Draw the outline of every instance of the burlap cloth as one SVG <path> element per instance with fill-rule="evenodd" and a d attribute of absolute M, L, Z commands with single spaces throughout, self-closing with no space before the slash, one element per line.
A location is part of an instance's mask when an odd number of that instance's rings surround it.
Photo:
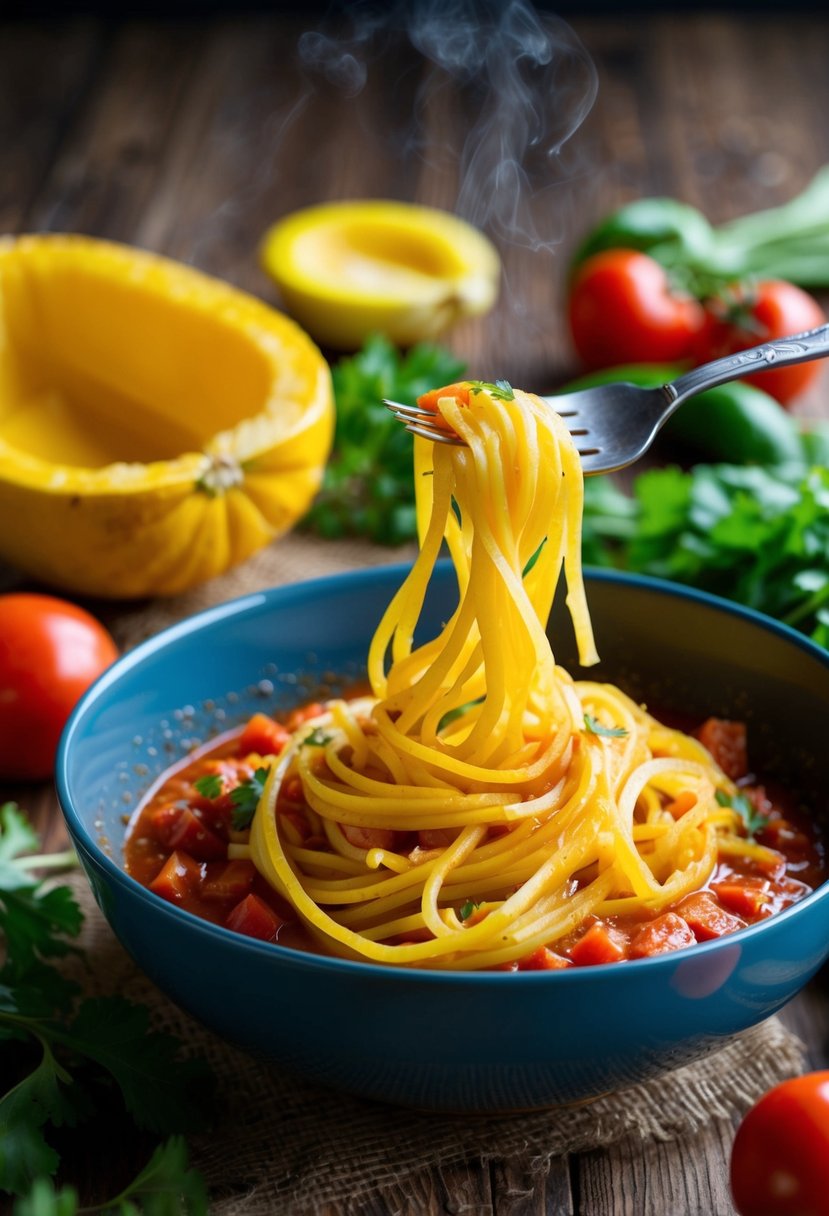
<path fill-rule="evenodd" d="M 342 1214 L 384 1211 L 384 1197 L 400 1194 L 416 1174 L 469 1161 L 508 1162 L 531 1177 L 544 1174 L 553 1157 L 605 1146 L 629 1137 L 683 1140 L 686 1153 L 694 1150 L 688 1140 L 714 1118 L 735 1119 L 770 1086 L 803 1070 L 801 1045 L 774 1017 L 700 1062 L 584 1106 L 505 1117 L 431 1116 L 384 1107 L 313 1086 L 275 1069 L 268 1070 L 222 1042 L 168 1002 L 135 967 L 113 937 L 80 876 L 73 881 L 86 914 L 83 943 L 93 964 L 86 984 L 94 990 L 115 992 L 151 1005 L 157 1026 L 176 1033 L 211 1065 L 218 1082 L 214 1128 L 209 1137 L 190 1140 L 193 1161 L 207 1179 L 215 1216 L 306 1215 L 330 1203 Z M 297 534 L 286 538 L 226 576 L 178 598 L 121 610 L 112 626 L 123 645 L 131 645 L 185 615 L 245 592 L 360 566 L 382 564 L 411 556 L 410 550 L 391 551 L 353 542 L 324 542 Z"/>

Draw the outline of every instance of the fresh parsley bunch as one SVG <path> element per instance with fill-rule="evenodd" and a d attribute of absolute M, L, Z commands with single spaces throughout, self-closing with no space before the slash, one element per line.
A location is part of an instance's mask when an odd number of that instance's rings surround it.
<path fill-rule="evenodd" d="M 0 806 L 0 945 L 4 946 L 0 971 L 0 1192 L 19 1196 L 14 1216 L 71 1216 L 80 1209 L 74 1187 L 52 1184 L 62 1164 L 57 1145 L 66 1141 L 66 1130 L 81 1126 L 101 1104 L 116 1100 L 128 1117 L 125 1132 L 134 1137 L 136 1128 L 162 1137 L 203 1127 L 210 1076 L 200 1061 L 180 1058 L 180 1043 L 174 1037 L 151 1030 L 148 1009 L 118 996 L 83 998 L 78 985 L 55 966 L 53 961 L 79 951 L 74 942 L 82 926 L 82 912 L 68 886 L 50 886 L 34 875 L 53 864 L 54 858 L 37 856 L 38 837 L 14 803 Z M 207 1211 L 205 1188 L 200 1176 L 188 1168 L 185 1143 L 175 1135 L 158 1148 L 145 1168 L 123 1192 L 101 1207 L 82 1210 L 116 1212 L 123 1216 L 145 1211 L 150 1216 L 199 1216 Z"/>
<path fill-rule="evenodd" d="M 586 480 L 584 556 L 588 563 L 614 566 L 691 585 L 757 609 L 799 629 L 824 646 L 829 646 L 829 468 L 796 463 L 772 467 L 700 464 L 687 472 L 675 467 L 646 471 L 634 480 L 632 498 L 618 489 L 607 477 Z"/>
<path fill-rule="evenodd" d="M 465 365 L 441 345 L 421 343 L 402 355 L 385 337 L 369 337 L 360 353 L 340 360 L 332 370 L 337 413 L 334 443 L 320 492 L 305 519 L 305 527 L 325 537 L 365 536 L 381 544 L 397 545 L 416 537 L 413 479 L 413 438 L 382 404 L 384 398 L 414 405 L 417 397 L 435 387 L 450 383 L 462 376 Z"/>

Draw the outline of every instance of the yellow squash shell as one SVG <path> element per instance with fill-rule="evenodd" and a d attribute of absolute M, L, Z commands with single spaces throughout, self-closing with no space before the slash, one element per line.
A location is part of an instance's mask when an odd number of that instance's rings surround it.
<path fill-rule="evenodd" d="M 500 276 L 500 259 L 494 246 L 478 229 L 451 213 L 421 205 L 382 200 L 332 202 L 295 211 L 277 222 L 265 235 L 261 253 L 263 266 L 277 284 L 286 308 L 322 345 L 340 350 L 355 349 L 372 333 L 382 333 L 401 346 L 433 338 L 463 318 L 488 312 L 497 298 Z"/>
<path fill-rule="evenodd" d="M 133 248 L 76 236 L 33 235 L 0 240 L 0 556 L 42 581 L 78 593 L 114 598 L 175 594 L 224 571 L 287 530 L 307 508 L 319 484 L 332 439 L 333 405 L 330 371 L 320 352 L 297 325 L 253 297 L 181 264 Z"/>

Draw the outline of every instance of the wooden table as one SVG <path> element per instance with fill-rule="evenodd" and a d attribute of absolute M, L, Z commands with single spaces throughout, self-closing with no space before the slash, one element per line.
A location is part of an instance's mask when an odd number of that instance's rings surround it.
<path fill-rule="evenodd" d="M 514 56 L 487 39 L 467 46 L 469 66 L 452 75 L 412 50 L 398 30 L 381 39 L 326 43 L 297 18 L 261 15 L 225 19 L 216 13 L 206 18 L 113 24 L 92 17 L 0 26 L 0 231 L 64 230 L 127 241 L 172 255 L 275 301 L 274 291 L 257 264 L 257 244 L 268 223 L 294 207 L 328 198 L 383 195 L 456 209 L 459 194 L 469 215 L 494 224 L 505 267 L 504 291 L 491 316 L 459 327 L 450 338 L 475 375 L 543 389 L 565 378 L 573 364 L 562 322 L 563 279 L 568 254 L 591 223 L 623 201 L 645 195 L 669 194 L 701 207 L 715 223 L 789 198 L 829 159 L 829 20 L 797 11 L 780 17 L 739 14 L 572 18 L 570 27 L 544 16 L 558 41 L 554 68 L 516 72 Z M 675 1145 L 627 1145 L 559 1161 L 531 1195 L 517 1195 L 507 1174 L 476 1165 L 423 1179 L 420 1198 L 400 1211 L 655 1216 L 728 1216 L 727 1164 L 732 1128 L 715 1122 L 690 1152 Z M 829 1001 L 824 975 L 787 1009 L 784 1019 L 804 1038 L 810 1066 L 828 1066 Z M 488 147 L 481 123 L 488 121 L 527 176 L 500 215 L 487 210 L 491 178 L 469 179 Z M 64 834 L 51 787 L 0 789 L 30 810 L 50 847 L 62 844 Z M 498 84 L 499 105 L 479 87 L 488 74 Z M 0 586 L 23 583 L 13 570 L 1 571 Z M 829 414 L 818 394 L 802 408 Z M 420 45 L 431 45 L 429 30 L 413 29 Z M 522 146 L 526 126 L 541 142 Z M 564 141 L 547 156 L 550 141 Z M 434 54 L 448 51 L 439 38 Z"/>

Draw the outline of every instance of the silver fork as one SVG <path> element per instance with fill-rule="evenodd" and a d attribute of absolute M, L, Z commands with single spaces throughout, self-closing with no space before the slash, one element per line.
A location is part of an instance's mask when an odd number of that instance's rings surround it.
<path fill-rule="evenodd" d="M 544 398 L 565 421 L 578 449 L 585 475 L 614 472 L 635 462 L 648 450 L 660 428 L 686 400 L 706 390 L 748 374 L 829 356 L 829 324 L 809 331 L 759 345 L 694 368 L 673 381 L 658 387 L 644 388 L 626 382 L 612 383 Z M 435 425 L 433 412 L 387 400 L 385 404 L 410 432 L 439 443 L 462 444 L 462 438 Z"/>

